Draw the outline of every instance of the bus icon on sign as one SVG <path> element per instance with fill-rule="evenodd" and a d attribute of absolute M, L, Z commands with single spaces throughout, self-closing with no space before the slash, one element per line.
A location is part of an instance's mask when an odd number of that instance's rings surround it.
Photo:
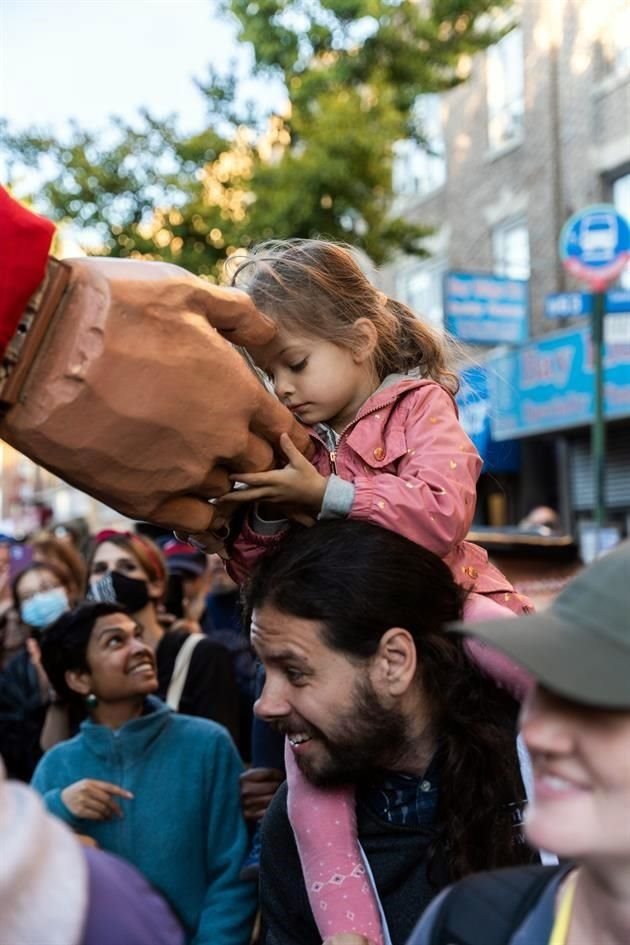
<path fill-rule="evenodd" d="M 608 213 L 594 213 L 581 221 L 578 233 L 578 241 L 583 253 L 593 257 L 602 257 L 607 259 L 614 256 L 618 241 L 618 229 L 616 215 Z"/>
<path fill-rule="evenodd" d="M 630 259 L 630 227 L 628 221 L 610 204 L 597 204 L 584 208 L 571 216 L 563 226 L 559 241 L 559 251 L 564 267 L 574 276 L 587 283 L 593 292 L 603 292 L 621 273 Z"/>

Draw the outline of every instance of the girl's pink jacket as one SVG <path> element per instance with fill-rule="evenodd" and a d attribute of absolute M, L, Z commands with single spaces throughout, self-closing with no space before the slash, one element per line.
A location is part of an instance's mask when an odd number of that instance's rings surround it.
<path fill-rule="evenodd" d="M 476 485 L 482 462 L 473 444 L 459 423 L 456 404 L 452 396 L 434 381 L 406 377 L 378 390 L 363 406 L 354 421 L 343 431 L 335 452 L 330 452 L 316 433 L 311 431 L 316 451 L 312 462 L 323 476 L 334 474 L 355 484 L 355 498 L 348 517 L 372 522 L 400 534 L 436 553 L 448 564 L 457 582 L 478 594 L 490 597 L 503 606 L 519 614 L 530 610 L 528 599 L 517 594 L 504 575 L 489 562 L 486 551 L 465 539 L 471 524 L 476 504 Z M 250 570 L 258 557 L 282 538 L 283 533 L 259 535 L 247 521 L 234 544 L 228 568 L 235 579 L 241 581 Z"/>

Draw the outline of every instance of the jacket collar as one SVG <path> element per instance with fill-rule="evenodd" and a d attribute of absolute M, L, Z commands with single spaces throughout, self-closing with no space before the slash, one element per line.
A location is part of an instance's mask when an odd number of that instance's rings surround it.
<path fill-rule="evenodd" d="M 425 386 L 437 384 L 431 379 L 422 378 L 417 370 L 404 374 L 394 373 L 386 376 L 375 392 L 364 402 L 359 411 L 355 420 L 366 414 L 395 402 L 401 396 L 409 391 Z"/>
<path fill-rule="evenodd" d="M 102 759 L 110 759 L 115 753 L 117 762 L 132 764 L 138 761 L 162 733 L 171 720 L 172 710 L 159 699 L 153 696 L 148 696 L 145 701 L 145 710 L 143 715 L 126 723 L 118 729 L 114 730 L 89 719 L 83 722 L 80 728 L 83 740 L 88 749 Z"/>
<path fill-rule="evenodd" d="M 439 386 L 436 381 L 420 377 L 418 371 L 416 370 L 405 374 L 391 374 L 386 376 L 375 392 L 364 402 L 355 418 L 344 430 L 344 434 L 358 422 L 364 416 L 381 409 L 393 407 L 400 397 L 412 390 L 427 386 Z M 339 440 L 340 434 L 335 434 L 327 423 L 317 423 L 311 429 L 331 450 Z"/>

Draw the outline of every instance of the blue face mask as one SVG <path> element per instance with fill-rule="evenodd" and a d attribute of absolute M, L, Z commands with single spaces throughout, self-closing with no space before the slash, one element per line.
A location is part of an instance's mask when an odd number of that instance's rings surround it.
<path fill-rule="evenodd" d="M 41 629 L 49 626 L 70 607 L 66 591 L 60 587 L 40 592 L 23 602 L 21 606 L 21 615 L 24 622 L 30 626 Z"/>

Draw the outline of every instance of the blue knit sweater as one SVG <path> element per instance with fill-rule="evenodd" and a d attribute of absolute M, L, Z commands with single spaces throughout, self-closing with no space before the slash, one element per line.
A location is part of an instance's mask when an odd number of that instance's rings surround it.
<path fill-rule="evenodd" d="M 33 785 L 43 796 L 49 810 L 77 830 L 94 838 L 99 846 L 132 862 L 165 897 L 181 920 L 192 945 L 245 945 L 249 940 L 256 903 L 256 885 L 238 880 L 247 842 L 246 829 L 241 815 L 239 791 L 240 760 L 228 732 L 212 721 L 175 714 L 156 697 L 147 698 L 146 714 L 114 730 L 86 720 L 77 736 L 52 748 L 40 761 L 33 778 Z M 102 821 L 76 818 L 60 799 L 63 788 L 84 778 L 106 780 L 133 792 L 134 800 L 116 798 L 125 816 Z"/>

